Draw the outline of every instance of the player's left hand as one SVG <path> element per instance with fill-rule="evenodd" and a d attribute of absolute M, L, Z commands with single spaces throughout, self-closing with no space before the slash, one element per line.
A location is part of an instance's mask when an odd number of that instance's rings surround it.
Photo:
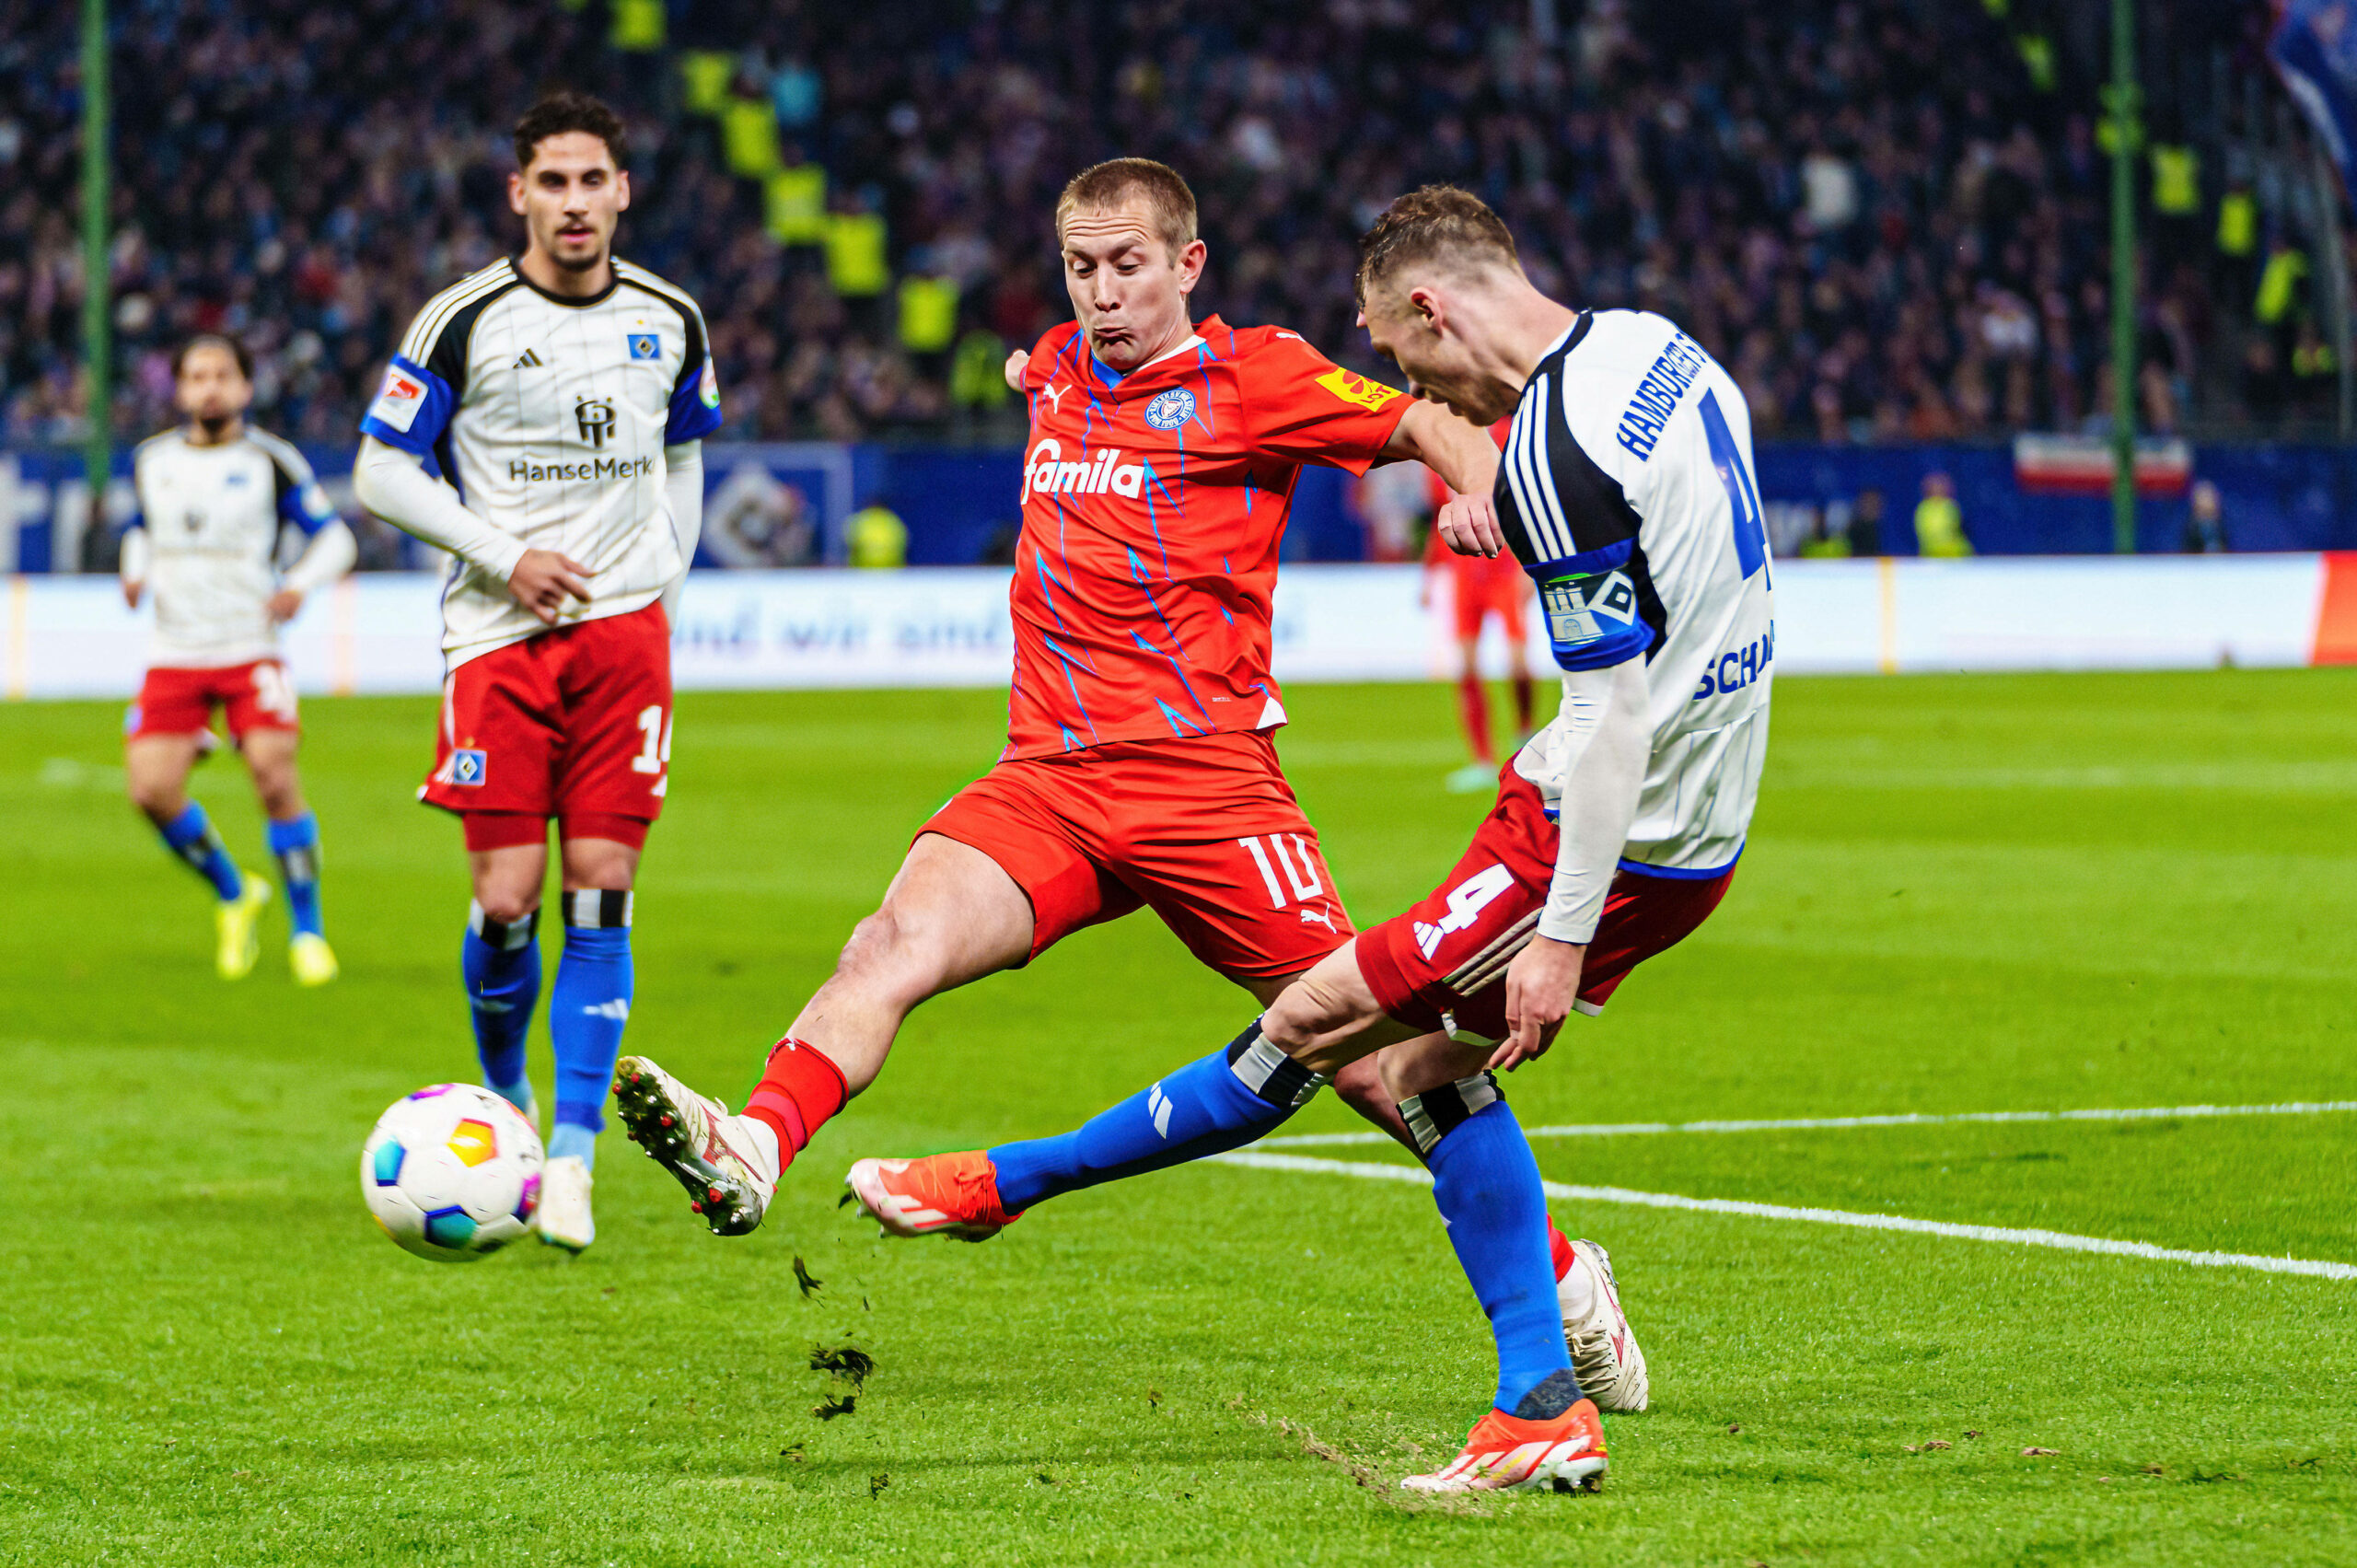
<path fill-rule="evenodd" d="M 1453 495 L 1438 513 L 1435 524 L 1445 542 L 1457 554 L 1496 557 L 1506 546 L 1490 495 Z"/>
<path fill-rule="evenodd" d="M 1492 1071 L 1510 1071 L 1546 1053 L 1572 1007 L 1583 966 L 1585 946 L 1536 936 L 1511 962 L 1506 972 L 1505 1014 L 1509 1033 L 1487 1063 Z"/>
<path fill-rule="evenodd" d="M 303 592 L 291 588 L 281 588 L 273 594 L 266 603 L 266 610 L 273 623 L 284 623 L 291 621 L 299 611 L 305 598 Z"/>

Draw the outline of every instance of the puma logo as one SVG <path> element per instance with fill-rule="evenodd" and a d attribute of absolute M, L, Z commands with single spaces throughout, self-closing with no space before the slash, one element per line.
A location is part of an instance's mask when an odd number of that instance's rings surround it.
<path fill-rule="evenodd" d="M 1061 411 L 1060 404 L 1061 397 L 1070 389 L 1069 385 L 1058 386 L 1051 383 L 1042 388 L 1041 396 L 1048 400 L 1059 414 Z"/>
<path fill-rule="evenodd" d="M 1298 912 L 1301 923 L 1315 923 L 1323 926 L 1331 933 L 1335 931 L 1331 916 L 1325 912 L 1303 909 Z"/>

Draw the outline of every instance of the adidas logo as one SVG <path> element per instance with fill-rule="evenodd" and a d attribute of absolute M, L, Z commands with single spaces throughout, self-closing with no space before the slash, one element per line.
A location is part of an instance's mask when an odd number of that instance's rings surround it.
<path fill-rule="evenodd" d="M 1172 1111 L 1172 1103 L 1158 1082 L 1150 1087 L 1148 1094 L 1147 1108 L 1158 1137 L 1167 1140 L 1167 1129 Z"/>
<path fill-rule="evenodd" d="M 629 1002 L 622 998 L 617 998 L 602 1004 L 583 1006 L 582 1012 L 586 1016 L 597 1016 L 619 1022 L 626 1021 L 629 1014 Z"/>
<path fill-rule="evenodd" d="M 536 350 L 528 349 L 514 362 L 514 368 L 536 367 L 542 367 L 544 363 L 538 355 Z"/>

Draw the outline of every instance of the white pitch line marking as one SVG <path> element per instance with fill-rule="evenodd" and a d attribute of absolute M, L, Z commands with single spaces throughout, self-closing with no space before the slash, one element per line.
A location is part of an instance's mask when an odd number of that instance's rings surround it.
<path fill-rule="evenodd" d="M 1614 1203 L 1812 1223 L 2186 1263 L 2193 1266 L 2231 1268 L 2340 1280 L 2357 1280 L 2357 1263 L 2163 1248 L 2153 1244 L 2048 1231 L 1968 1225 L 1891 1215 L 1564 1184 L 1542 1182 L 1548 1197 L 1569 1201 Z M 1331 1160 L 1245 1150 L 1208 1156 L 1215 1162 L 1255 1168 L 1350 1177 L 1429 1186 L 1433 1177 L 1421 1167 Z"/>
<path fill-rule="evenodd" d="M 1832 1118 L 1549 1125 L 1526 1129 L 1526 1137 L 1597 1137 L 1679 1133 L 1726 1133 L 1787 1130 L 1802 1131 L 1998 1123 L 2041 1123 L 2304 1115 L 2357 1112 L 2357 1100 L 2225 1106 L 2213 1105 L 1954 1113 L 1909 1113 Z M 1264 1139 L 1252 1146 L 1264 1149 L 1391 1144 L 1390 1136 L 1376 1131 L 1285 1135 Z"/>

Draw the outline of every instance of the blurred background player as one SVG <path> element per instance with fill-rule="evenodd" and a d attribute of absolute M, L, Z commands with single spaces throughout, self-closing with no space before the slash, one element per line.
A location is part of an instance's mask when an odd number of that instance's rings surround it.
<path fill-rule="evenodd" d="M 1395 201 L 1364 241 L 1359 284 L 1370 335 L 1422 394 L 1483 421 L 1514 411 L 1495 505 L 1514 557 L 1538 585 L 1564 695 L 1560 716 L 1517 753 L 1492 810 L 1456 867 L 1430 896 L 1331 953 L 1235 1040 L 1065 1135 L 914 1160 L 859 1160 L 848 1179 L 863 1207 L 894 1234 L 987 1237 L 1044 1199 L 1237 1147 L 1272 1132 L 1331 1076 L 1373 1055 L 1433 1186 L 1451 1241 L 1494 1331 L 1500 1366 L 1496 1396 L 1455 1463 L 1403 1484 L 1433 1492 L 1518 1487 L 1600 1476 L 1606 1459 L 1595 1402 L 1643 1409 L 1648 1382 L 1599 1249 L 1592 1351 L 1566 1339 L 1538 1171 L 1493 1075 L 1543 1054 L 1572 1011 L 1598 1014 L 1628 972 L 1700 927 L 1730 885 L 1756 799 L 1768 728 L 1772 603 L 1745 401 L 1730 376 L 1676 325 L 1652 312 L 1573 312 L 1530 285 L 1504 222 L 1469 192 L 1432 186 Z"/>
<path fill-rule="evenodd" d="M 1473 760 L 1448 774 L 1445 784 L 1450 793 L 1475 794 L 1495 786 L 1497 769 L 1488 694 L 1479 666 L 1479 646 L 1484 625 L 1494 618 L 1504 640 L 1515 713 L 1515 748 L 1518 749 L 1533 731 L 1535 692 L 1527 656 L 1526 610 L 1532 590 L 1527 576 L 1509 554 L 1492 556 L 1451 551 L 1436 525 L 1428 533 L 1421 605 L 1432 609 L 1435 583 L 1446 578 L 1459 658 L 1458 685 L 1460 716 Z M 1435 475 L 1428 480 L 1431 505 L 1435 519 L 1453 495 Z M 1503 444 L 1506 428 L 1503 422 L 1492 434 Z"/>
<path fill-rule="evenodd" d="M 1313 461 L 1358 473 L 1382 459 L 1421 459 L 1456 486 L 1486 495 L 1499 454 L 1483 429 L 1338 367 L 1292 331 L 1193 320 L 1188 301 L 1207 260 L 1193 194 L 1174 169 L 1144 159 L 1114 159 L 1074 176 L 1056 208 L 1056 235 L 1074 317 L 1009 362 L 1031 412 L 1011 612 L 1016 642 L 1007 747 L 997 762 L 921 827 L 877 912 L 857 926 L 830 977 L 776 1047 L 741 1116 L 638 1057 L 623 1059 L 621 1110 L 631 1134 L 670 1169 L 715 1233 L 745 1234 L 759 1225 L 784 1167 L 881 1069 L 903 1018 L 926 998 L 1029 960 L 1074 931 L 1151 906 L 1199 960 L 1266 1001 L 1352 934 L 1313 829 L 1283 776 L 1271 734 L 1287 716 L 1269 667 L 1278 552 L 1300 467 Z"/>
<path fill-rule="evenodd" d="M 508 197 L 528 237 L 522 257 L 487 267 L 436 295 L 416 317 L 363 422 L 355 489 L 372 511 L 454 555 L 443 600 L 447 672 L 435 765 L 420 798 L 461 816 L 473 891 L 461 965 L 486 1084 L 531 1114 L 524 1044 L 541 981 L 536 930 L 547 875 L 549 819 L 558 821 L 565 941 L 551 1001 L 556 1098 L 539 1224 L 543 1241 L 578 1252 L 593 1242 L 592 1171 L 604 1100 L 633 997 L 632 889 L 647 830 L 663 807 L 672 732 L 668 619 L 662 602 L 691 561 L 702 506 L 701 438 L 721 424 L 702 313 L 686 295 L 611 253 L 612 236 L 631 198 L 623 126 L 603 103 L 563 92 L 537 103 L 517 125 Z"/>
<path fill-rule="evenodd" d="M 351 570 L 357 546 L 296 447 L 243 420 L 253 395 L 250 361 L 241 343 L 207 333 L 184 343 L 173 360 L 176 402 L 189 423 L 142 443 L 133 461 L 139 516 L 123 539 L 120 577 L 125 600 L 134 610 L 152 586 L 156 613 L 149 668 L 127 719 L 126 777 L 131 798 L 158 829 L 168 848 L 206 879 L 216 895 L 216 968 L 225 980 L 248 975 L 259 955 L 258 916 L 271 895 L 267 883 L 235 865 L 203 807 L 186 794 L 190 770 L 211 747 L 211 711 L 221 706 L 263 808 L 268 846 L 279 861 L 291 911 L 290 968 L 298 983 L 315 987 L 336 978 L 338 963 L 324 936 L 319 885 L 319 822 L 303 798 L 296 761 L 299 735 L 296 696 L 277 653 L 277 626 L 294 617 L 308 593 Z M 284 528 L 307 535 L 308 545 L 282 576 L 275 571 Z"/>

